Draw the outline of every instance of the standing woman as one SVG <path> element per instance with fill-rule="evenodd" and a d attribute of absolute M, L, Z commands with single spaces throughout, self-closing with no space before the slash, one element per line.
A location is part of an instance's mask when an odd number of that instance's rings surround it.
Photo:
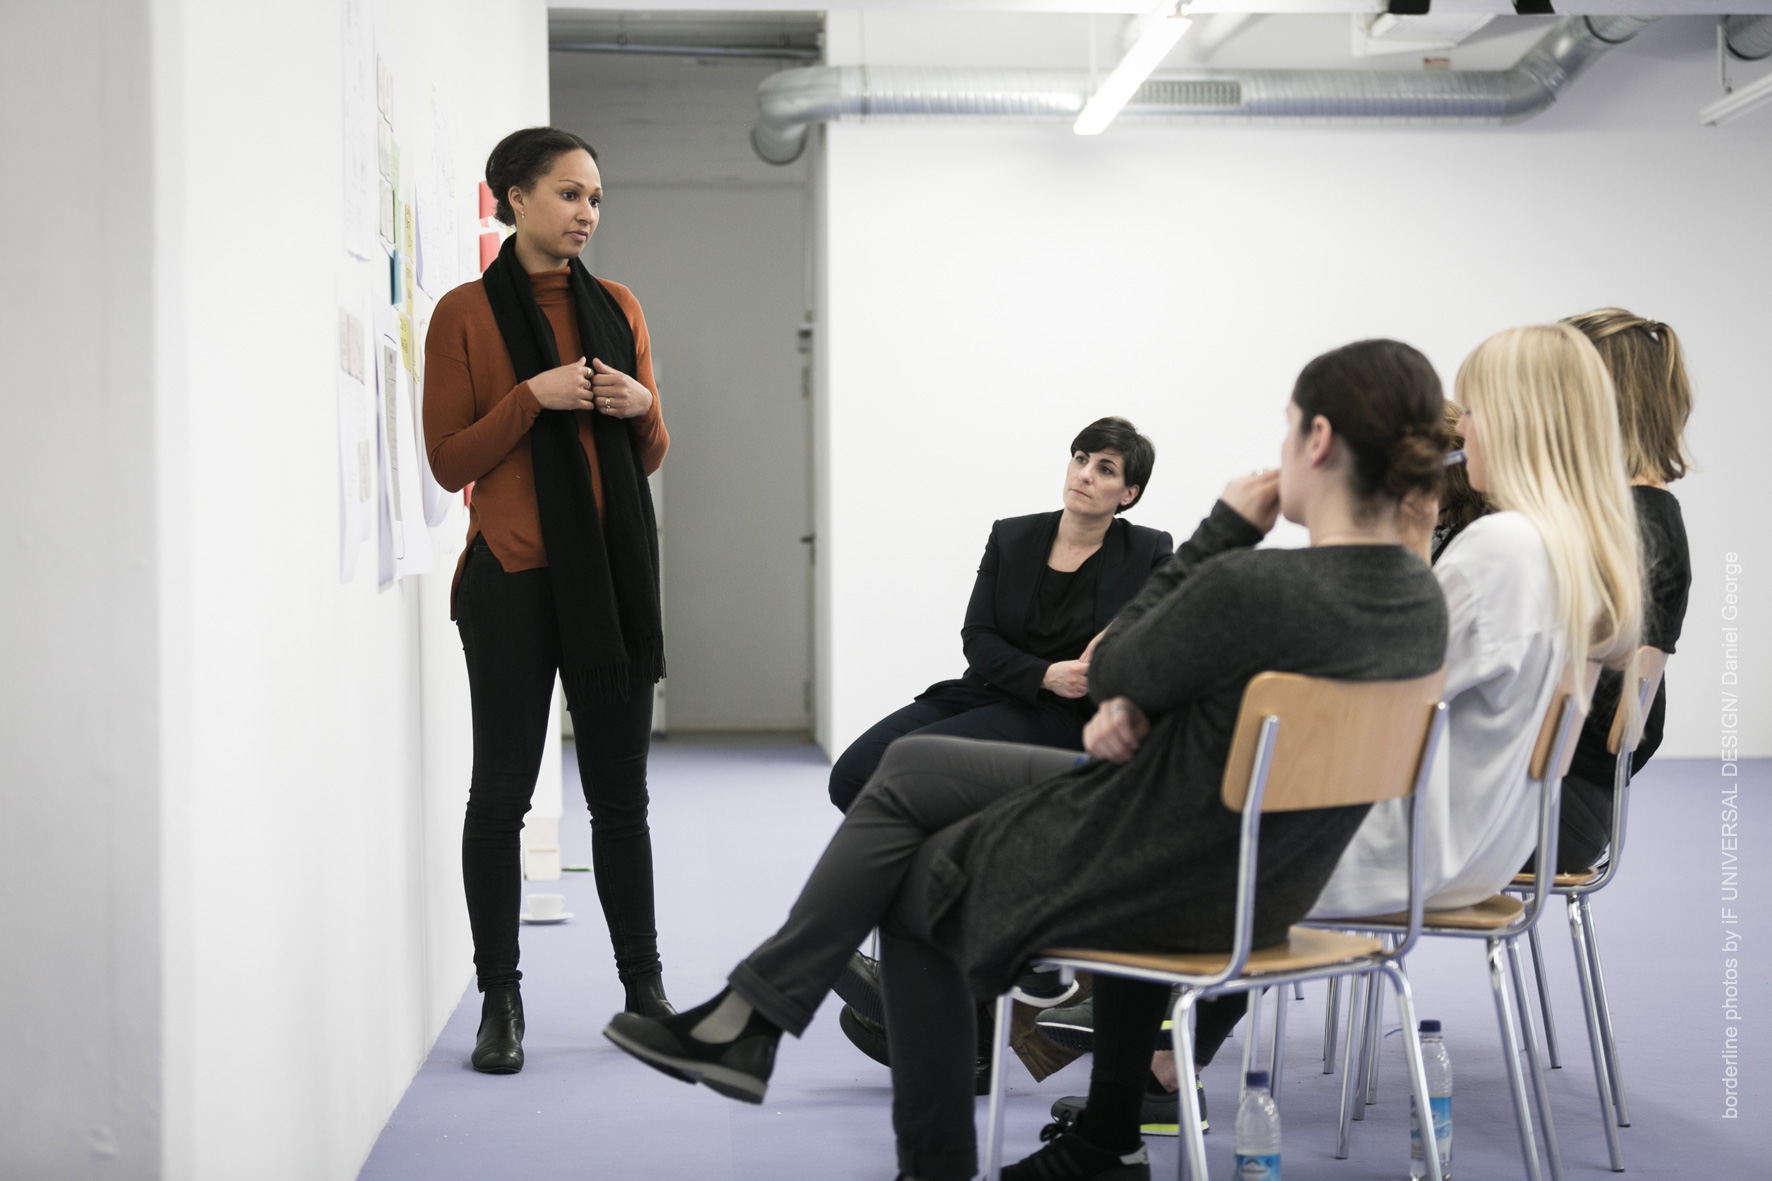
<path fill-rule="evenodd" d="M 463 832 L 463 874 L 483 1010 L 471 1064 L 484 1073 L 514 1073 L 522 1069 L 524 1022 L 518 972 L 519 835 L 539 772 L 556 672 L 564 686 L 593 833 L 595 878 L 629 1012 L 668 1017 L 657 948 L 646 782 L 653 686 L 664 674 L 655 517 L 646 476 L 659 468 L 668 447 L 652 372 L 649 337 L 640 305 L 624 285 L 592 277 L 578 258 L 598 224 L 603 193 L 595 150 L 577 135 L 547 127 L 515 131 L 494 147 L 485 169 L 500 221 L 516 228 L 480 281 L 458 287 L 439 300 L 427 339 L 424 423 L 431 470 L 450 491 L 474 483 L 465 550 L 455 578 L 451 607 L 462 637 L 472 699 L 474 762 Z"/>

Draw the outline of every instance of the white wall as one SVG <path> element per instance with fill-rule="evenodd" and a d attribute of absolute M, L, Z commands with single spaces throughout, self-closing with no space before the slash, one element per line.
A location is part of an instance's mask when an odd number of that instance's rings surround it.
<path fill-rule="evenodd" d="M 1695 577 L 1685 637 L 1671 667 L 1667 755 L 1715 755 L 1723 554 L 1742 555 L 1747 619 L 1772 614 L 1766 528 L 1749 507 L 1772 412 L 1762 347 L 1772 296 L 1761 279 L 1772 253 L 1761 227 L 1772 177 L 1772 112 L 1762 111 L 1720 130 L 1699 128 L 1695 111 L 1715 96 L 1713 22 L 1666 19 L 1603 60 L 1546 115 L 1520 126 L 1485 129 L 1124 125 L 1091 141 L 1060 125 L 843 123 L 828 127 L 824 322 L 828 327 L 828 564 L 830 724 L 822 737 L 833 752 L 927 684 L 964 668 L 957 630 L 991 520 L 1056 506 L 1068 439 L 1099 414 L 1126 414 L 1155 439 L 1160 456 L 1149 493 L 1131 518 L 1186 536 L 1228 476 L 1274 461 L 1290 382 L 1311 355 L 1358 337 L 1393 335 L 1424 349 L 1449 386 L 1461 357 L 1492 331 L 1616 303 L 1671 322 L 1687 343 L 1697 402 L 1690 439 L 1702 467 L 1675 488 L 1685 506 Z M 1743 716 L 1744 753 L 1772 755 L 1772 714 Z M 1763 648 L 1739 677 L 1748 692 L 1772 678 Z"/>
<path fill-rule="evenodd" d="M 0 290 L 0 348 L 9 490 L 0 726 L 0 1006 L 16 1018 L 0 1074 L 0 1176 L 349 1179 L 472 975 L 457 863 L 469 749 L 465 679 L 446 609 L 446 573 L 375 591 L 372 544 L 356 582 L 339 584 L 335 392 L 338 299 L 367 264 L 344 262 L 341 229 L 340 3 L 250 7 L 216 0 L 7 6 L 0 13 L 0 152 L 30 164 L 34 230 L 15 234 Z M 432 82 L 452 111 L 464 239 L 476 215 L 472 187 L 489 146 L 510 128 L 546 120 L 545 8 L 540 0 L 386 0 L 378 43 L 400 86 L 409 167 L 423 158 Z M 460 512 L 439 536 L 445 568 L 459 546 Z"/>
<path fill-rule="evenodd" d="M 0 1175 L 9 1178 L 149 1178 L 158 1173 L 160 1133 L 159 759 L 154 413 L 154 241 L 148 3 L 73 0 L 60 5 L 0 5 L 0 151 L 19 202 L 0 282 L 0 466 L 7 476 L 7 509 L 0 526 L 9 571 L 0 582 L 0 952 L 0 1010 L 10 1015 L 5 1054 L 0 1054 Z"/>
<path fill-rule="evenodd" d="M 467 695 L 459 645 L 447 620 L 447 586 L 463 527 L 460 511 L 438 533 L 441 573 L 375 590 L 373 540 L 356 582 L 338 584 L 335 415 L 337 306 L 376 265 L 345 262 L 341 232 L 340 4 L 268 7 L 190 0 L 169 6 L 156 59 L 166 73 L 160 163 L 166 178 L 162 249 L 183 262 L 173 287 L 181 318 L 165 344 L 182 359 L 183 376 L 162 392 L 179 459 L 166 473 L 162 561 L 174 604 L 166 635 L 183 668 L 168 697 L 173 762 L 166 783 L 166 1034 L 167 1175 L 183 1178 L 351 1178 L 472 973 L 457 853 L 469 758 Z M 428 152 L 432 85 L 450 115 L 465 251 L 477 216 L 472 190 L 491 144 L 512 128 L 547 121 L 546 14 L 541 0 L 389 0 L 376 6 L 377 49 L 393 72 L 404 169 L 418 168 Z"/>
<path fill-rule="evenodd" d="M 597 146 L 606 190 L 603 218 L 586 256 L 594 271 L 629 285 L 645 308 L 671 449 L 661 473 L 668 719 L 669 730 L 800 730 L 808 725 L 805 684 L 811 670 L 809 549 L 799 539 L 810 531 L 808 412 L 796 335 L 807 310 L 805 164 L 778 169 L 759 160 L 747 143 L 756 86 L 780 64 L 555 52 L 551 57 L 553 119 Z"/>

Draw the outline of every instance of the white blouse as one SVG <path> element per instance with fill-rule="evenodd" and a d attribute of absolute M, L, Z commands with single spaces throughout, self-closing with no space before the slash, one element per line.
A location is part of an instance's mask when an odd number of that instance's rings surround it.
<path fill-rule="evenodd" d="M 1472 522 L 1446 549 L 1433 569 L 1446 597 L 1449 620 L 1447 701 L 1449 722 L 1422 798 L 1422 885 L 1428 909 L 1450 909 L 1477 903 L 1499 891 L 1521 868 L 1536 846 L 1537 797 L 1528 788 L 1528 765 L 1538 732 L 1564 668 L 1565 646 L 1557 615 L 1556 584 L 1545 546 L 1535 526 L 1518 512 L 1501 512 Z M 1404 800 L 1374 804 L 1311 912 L 1312 919 L 1395 913 L 1407 907 L 1407 827 Z"/>

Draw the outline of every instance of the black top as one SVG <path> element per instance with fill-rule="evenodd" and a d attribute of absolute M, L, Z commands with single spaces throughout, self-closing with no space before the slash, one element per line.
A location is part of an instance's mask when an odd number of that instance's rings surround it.
<path fill-rule="evenodd" d="M 1042 567 L 1027 625 L 1026 646 L 1031 654 L 1051 662 L 1076 660 L 1100 629 L 1095 622 L 1095 602 L 1101 553 L 1098 549 L 1074 571 L 1066 572 L 1047 566 Z"/>
<path fill-rule="evenodd" d="M 930 901 L 936 939 L 962 965 L 977 996 L 999 995 L 1026 959 L 1046 947 L 1073 945 L 1140 951 L 1227 950 L 1233 933 L 1239 817 L 1221 804 L 1220 783 L 1245 685 L 1258 671 L 1273 670 L 1355 680 L 1414 678 L 1429 674 L 1444 664 L 1448 630 L 1446 603 L 1432 572 L 1416 555 L 1398 545 L 1255 550 L 1261 533 L 1221 501 L 1191 538 L 1116 618 L 1091 659 L 1091 693 L 1098 699 L 1127 695 L 1151 717 L 1153 729 L 1130 764 L 1096 761 L 1008 796 L 954 827 L 952 843 L 933 859 Z M 1262 819 L 1256 946 L 1275 943 L 1310 909 L 1368 809 L 1363 806 L 1272 814 Z"/>
<path fill-rule="evenodd" d="M 1645 557 L 1645 594 L 1642 644 L 1672 654 L 1680 635 L 1692 578 L 1686 532 L 1678 501 L 1668 490 L 1634 485 L 1632 491 Z M 1615 758 L 1606 748 L 1621 693 L 1622 673 L 1609 669 L 1603 671 L 1592 696 L 1592 704 L 1571 763 L 1571 775 L 1608 788 L 1614 781 Z M 1650 707 L 1640 742 L 1632 758 L 1632 774 L 1643 767 L 1663 740 L 1666 688 L 1665 677 Z"/>
<path fill-rule="evenodd" d="M 1036 592 L 1047 564 L 1062 510 L 994 521 L 960 632 L 968 667 L 962 683 L 989 687 L 1031 703 L 1041 699 L 1043 678 L 1051 660 L 1030 651 L 1029 633 Z M 1075 658 L 1094 634 L 1107 626 L 1145 583 L 1152 571 L 1168 559 L 1174 545 L 1169 534 L 1117 518 L 1112 522 L 1096 555 L 1097 570 L 1091 627 L 1083 642 L 1068 658 Z M 955 682 L 932 685 L 922 696 Z"/>

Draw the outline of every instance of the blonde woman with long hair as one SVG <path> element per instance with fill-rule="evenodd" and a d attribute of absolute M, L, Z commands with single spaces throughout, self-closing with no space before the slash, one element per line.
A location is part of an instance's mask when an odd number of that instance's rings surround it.
<path fill-rule="evenodd" d="M 1446 549 L 1433 569 L 1448 603 L 1448 732 L 1423 802 L 1423 884 L 1430 908 L 1455 908 L 1484 900 L 1505 885 L 1536 847 L 1536 814 L 1525 773 L 1539 725 L 1571 657 L 1621 670 L 1634 666 L 1642 615 L 1642 585 L 1637 532 L 1611 379 L 1593 343 L 1567 324 L 1510 328 L 1479 345 L 1461 366 L 1455 387 L 1469 483 L 1498 510 L 1471 523 Z M 1380 913 L 1406 906 L 1406 883 L 1397 869 L 1407 835 L 1402 807 L 1383 803 L 1372 808 L 1311 913 L 1318 918 Z M 1410 539 L 1424 555 L 1434 513 L 1422 511 Z"/>
<path fill-rule="evenodd" d="M 1693 403 L 1679 339 L 1670 326 L 1618 308 L 1603 308 L 1564 320 L 1594 342 L 1614 382 L 1627 473 L 1644 555 L 1645 596 L 1642 644 L 1672 654 L 1679 639 L 1691 583 L 1691 567 L 1681 505 L 1666 485 L 1682 477 L 1690 465 L 1683 436 Z M 1614 757 L 1606 747 L 1623 680 L 1618 671 L 1606 670 L 1601 677 L 1562 792 L 1557 872 L 1579 872 L 1596 865 L 1610 840 L 1613 806 Z M 1649 708 L 1632 761 L 1632 775 L 1641 770 L 1662 743 L 1667 687 L 1664 677 Z"/>

